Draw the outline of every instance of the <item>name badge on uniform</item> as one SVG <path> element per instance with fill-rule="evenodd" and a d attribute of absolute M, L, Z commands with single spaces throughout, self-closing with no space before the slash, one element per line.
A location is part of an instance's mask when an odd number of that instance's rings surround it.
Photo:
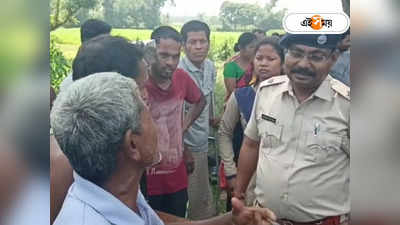
<path fill-rule="evenodd" d="M 276 119 L 270 116 L 263 114 L 262 113 L 262 117 L 261 115 L 262 119 L 263 119 L 271 122 L 275 124 L 276 124 Z"/>

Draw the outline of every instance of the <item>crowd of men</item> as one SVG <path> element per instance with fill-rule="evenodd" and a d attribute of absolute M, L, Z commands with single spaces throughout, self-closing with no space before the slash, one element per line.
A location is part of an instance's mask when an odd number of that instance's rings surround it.
<path fill-rule="evenodd" d="M 81 28 L 82 44 L 73 62 L 72 73 L 62 84 L 51 111 L 51 223 L 61 224 L 161 224 L 170 222 L 163 213 L 178 216 L 173 220 L 178 223 L 219 224 L 347 224 L 350 212 L 349 187 L 349 125 L 350 89 L 349 68 L 349 58 L 343 55 L 349 53 L 349 32 L 342 35 L 311 34 L 265 37 L 265 31 L 259 30 L 241 35 L 235 48 L 239 53 L 227 61 L 224 67 L 225 84 L 228 91 L 226 110 L 221 121 L 212 114 L 217 72 L 214 63 L 207 58 L 210 48 L 210 28 L 206 23 L 196 20 L 185 23 L 179 32 L 171 26 L 160 26 L 151 33 L 151 43 L 144 46 L 131 43 L 127 39 L 110 35 L 111 27 L 100 20 L 89 20 Z M 210 127 L 220 128 L 220 135 L 229 133 L 232 146 L 238 145 L 235 158 L 233 149 L 223 150 L 222 161 L 230 165 L 225 171 L 224 178 L 228 179 L 232 211 L 222 216 L 217 216 L 209 180 L 208 161 L 208 139 Z M 242 123 L 240 135 L 234 135 L 235 124 L 240 122 L 239 116 L 247 121 Z M 178 217 L 192 220 L 182 222 Z M 248 192 L 255 195 L 250 201 Z M 232 129 L 226 129 L 230 121 Z M 339 72 L 330 73 L 332 68 Z M 238 142 L 235 136 L 241 136 Z"/>

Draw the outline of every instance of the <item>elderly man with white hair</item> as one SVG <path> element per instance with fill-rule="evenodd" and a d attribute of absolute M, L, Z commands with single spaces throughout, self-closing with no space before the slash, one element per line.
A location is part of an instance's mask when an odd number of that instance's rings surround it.
<path fill-rule="evenodd" d="M 161 161 L 157 146 L 157 139 L 156 128 L 148 110 L 140 97 L 138 88 L 134 80 L 111 72 L 94 74 L 80 79 L 73 83 L 69 89 L 58 96 L 54 103 L 51 114 L 51 123 L 55 137 L 74 170 L 74 182 L 70 188 L 62 208 L 54 224 L 59 225 L 94 224 L 98 225 L 159 224 L 164 224 L 157 215 L 146 202 L 139 189 L 139 181 L 145 169 Z M 208 220 L 192 222 L 188 221 L 175 224 L 224 224 L 228 225 L 261 224 L 269 224 L 276 217 L 269 209 L 251 208 L 246 207 L 237 199 L 233 200 L 234 207 L 233 212 Z"/>

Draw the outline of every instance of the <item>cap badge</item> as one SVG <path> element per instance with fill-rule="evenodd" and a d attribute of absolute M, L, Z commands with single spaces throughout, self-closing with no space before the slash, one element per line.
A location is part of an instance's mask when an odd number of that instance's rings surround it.
<path fill-rule="evenodd" d="M 327 36 L 325 35 L 320 35 L 319 37 L 318 35 L 317 42 L 319 45 L 323 45 L 326 44 L 327 40 Z"/>

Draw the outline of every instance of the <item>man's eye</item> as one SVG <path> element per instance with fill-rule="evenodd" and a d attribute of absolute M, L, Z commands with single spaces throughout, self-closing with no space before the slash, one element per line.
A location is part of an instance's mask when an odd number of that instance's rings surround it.
<path fill-rule="evenodd" d="M 320 55 L 310 55 L 310 59 L 313 61 L 317 61 L 318 62 L 323 60 L 324 58 L 324 56 Z"/>
<path fill-rule="evenodd" d="M 293 57 L 299 58 L 303 57 L 303 54 L 299 52 L 292 51 L 291 54 Z"/>

